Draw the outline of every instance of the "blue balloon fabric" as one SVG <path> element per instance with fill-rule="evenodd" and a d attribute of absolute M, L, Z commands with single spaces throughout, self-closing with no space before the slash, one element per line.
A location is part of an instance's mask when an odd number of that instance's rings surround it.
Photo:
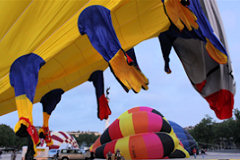
<path fill-rule="evenodd" d="M 194 154 L 192 152 L 193 148 L 197 148 L 196 149 L 198 152 L 198 147 L 197 143 L 194 138 L 190 135 L 188 131 L 187 131 L 179 125 L 176 123 L 172 121 L 169 121 L 170 124 L 179 140 L 181 141 L 184 147 L 189 153 L 190 155 Z"/>

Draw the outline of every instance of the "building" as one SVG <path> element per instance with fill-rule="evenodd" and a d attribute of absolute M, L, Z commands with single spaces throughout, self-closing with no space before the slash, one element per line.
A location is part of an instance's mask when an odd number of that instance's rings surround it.
<path fill-rule="evenodd" d="M 94 134 L 96 136 L 100 136 L 101 134 L 102 133 L 91 131 L 68 131 L 70 132 L 66 132 L 69 134 L 76 137 L 79 137 L 79 135 L 86 134 Z"/>

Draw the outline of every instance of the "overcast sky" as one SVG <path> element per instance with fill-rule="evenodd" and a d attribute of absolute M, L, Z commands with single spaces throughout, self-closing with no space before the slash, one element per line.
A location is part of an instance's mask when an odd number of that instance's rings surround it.
<path fill-rule="evenodd" d="M 143 72 L 149 80 L 149 90 L 147 91 L 142 90 L 139 94 L 135 94 L 131 91 L 128 93 L 125 92 L 109 70 L 104 71 L 105 89 L 110 86 L 110 102 L 109 104 L 112 111 L 112 115 L 110 115 L 109 122 L 113 122 L 120 114 L 129 109 L 138 106 L 148 106 L 154 108 L 159 111 L 169 120 L 175 121 L 183 127 L 195 125 L 200 122 L 203 117 L 207 114 L 212 117 L 218 122 L 222 122 L 217 119 L 214 113 L 209 107 L 207 102 L 195 91 L 187 77 L 179 60 L 174 51 L 170 55 L 171 60 L 170 65 L 172 72 L 170 75 L 166 74 L 163 69 L 164 65 L 159 43 L 157 37 L 143 42 L 136 46 L 135 49 L 138 62 Z M 54 131 L 94 131 L 103 132 L 105 125 L 105 121 L 100 121 L 97 117 L 97 105 L 94 88 L 90 82 L 86 82 L 81 85 L 65 93 L 64 94 L 61 101 L 53 113 L 49 123 L 50 129 Z M 223 21 L 226 34 L 236 83 L 237 82 L 234 108 L 240 109 L 240 96 L 239 92 L 240 72 L 240 55 L 239 51 L 240 43 L 240 23 L 240 0 L 217 0 L 220 13 Z M 6 124 L 13 128 L 19 119 L 16 111 L 5 115 L 0 116 L 0 123 Z M 37 126 L 42 126 L 42 107 L 39 103 L 35 104 L 33 109 L 34 125 Z"/>

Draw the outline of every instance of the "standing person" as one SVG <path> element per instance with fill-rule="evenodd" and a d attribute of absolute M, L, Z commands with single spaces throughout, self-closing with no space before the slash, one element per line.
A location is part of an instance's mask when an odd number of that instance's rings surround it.
<path fill-rule="evenodd" d="M 121 156 L 120 151 L 121 150 L 117 149 L 115 155 L 115 160 L 121 160 Z"/>
<path fill-rule="evenodd" d="M 0 150 L 0 160 L 2 157 L 1 158 L 2 155 L 2 150 Z"/>
<path fill-rule="evenodd" d="M 15 160 L 16 158 L 16 151 L 14 149 L 11 155 L 11 160 Z"/>
<path fill-rule="evenodd" d="M 193 148 L 192 152 L 194 156 L 195 160 L 196 158 L 196 151 L 197 153 L 196 148 Z"/>
<path fill-rule="evenodd" d="M 2 151 L 1 149 L 0 152 L 0 158 L 1 160 Z"/>
<path fill-rule="evenodd" d="M 93 160 L 95 157 L 94 152 L 90 152 L 90 160 Z"/>
<path fill-rule="evenodd" d="M 59 154 L 60 149 L 59 151 L 58 149 L 56 155 L 54 155 L 55 160 L 58 160 Z"/>
<path fill-rule="evenodd" d="M 201 149 L 201 153 L 203 160 L 204 158 L 205 153 L 204 149 Z"/>
<path fill-rule="evenodd" d="M 112 159 L 112 155 L 111 151 L 109 151 L 106 156 L 106 160 L 111 160 Z"/>

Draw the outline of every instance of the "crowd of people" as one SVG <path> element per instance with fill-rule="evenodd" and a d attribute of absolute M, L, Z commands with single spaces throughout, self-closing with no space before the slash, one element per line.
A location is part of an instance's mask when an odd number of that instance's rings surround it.
<path fill-rule="evenodd" d="M 204 149 L 202 148 L 200 152 L 201 152 L 202 159 L 204 159 L 206 153 L 206 149 Z M 196 148 L 193 148 L 192 152 L 195 159 L 196 159 L 197 155 L 197 151 Z"/>
<path fill-rule="evenodd" d="M 119 149 L 117 149 L 115 153 L 115 154 L 110 151 L 108 152 L 106 156 L 106 160 L 124 160 L 124 158 L 121 154 Z"/>

